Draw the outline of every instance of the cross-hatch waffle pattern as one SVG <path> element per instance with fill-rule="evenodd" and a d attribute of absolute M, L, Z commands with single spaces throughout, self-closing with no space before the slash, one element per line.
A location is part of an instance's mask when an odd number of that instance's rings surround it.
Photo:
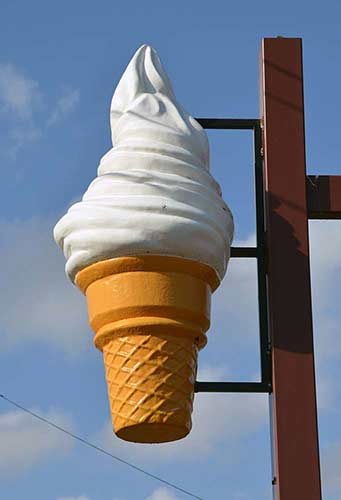
<path fill-rule="evenodd" d="M 113 423 L 116 434 L 125 439 L 135 441 L 134 433 L 138 432 L 140 443 L 142 433 L 144 442 L 157 442 L 158 435 L 164 441 L 179 439 L 188 434 L 191 428 L 191 416 L 194 394 L 194 383 L 196 378 L 198 349 L 192 338 L 172 334 L 146 335 L 141 334 L 113 338 L 104 345 L 103 350 L 107 383 Z"/>

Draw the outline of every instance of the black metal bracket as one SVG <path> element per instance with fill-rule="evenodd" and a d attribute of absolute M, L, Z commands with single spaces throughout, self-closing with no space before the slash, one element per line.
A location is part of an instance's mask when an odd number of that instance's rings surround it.
<path fill-rule="evenodd" d="M 260 361 L 261 367 L 261 382 L 205 382 L 197 381 L 195 384 L 195 392 L 236 392 L 271 393 L 272 389 L 270 340 L 268 322 L 268 303 L 267 280 L 265 232 L 264 203 L 264 193 L 262 163 L 262 136 L 260 119 L 195 118 L 203 128 L 208 129 L 233 130 L 253 130 L 254 156 L 255 182 L 256 216 L 257 247 L 231 247 L 231 258 L 257 258 L 258 298 L 259 320 Z"/>

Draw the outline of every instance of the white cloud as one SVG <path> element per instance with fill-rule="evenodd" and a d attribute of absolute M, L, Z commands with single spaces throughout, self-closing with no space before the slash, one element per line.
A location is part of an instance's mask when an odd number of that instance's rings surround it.
<path fill-rule="evenodd" d="M 310 241 L 314 322 L 318 347 L 318 356 L 320 360 L 328 359 L 338 356 L 341 351 L 341 337 L 339 333 L 339 292 L 341 285 L 341 223 L 337 221 L 311 221 L 309 226 L 310 230 Z M 212 328 L 215 328 L 215 323 L 221 324 L 223 319 L 230 336 L 238 336 L 247 341 L 257 328 L 257 285 L 255 259 L 231 259 L 227 275 L 213 297 L 212 320 Z M 254 246 L 256 237 L 252 235 L 246 240 L 233 243 L 236 246 Z M 228 328 L 231 322 L 232 328 Z"/>
<path fill-rule="evenodd" d="M 6 114 L 6 127 L 7 133 L 3 137 L 8 141 L 1 145 L 1 149 L 7 153 L 14 159 L 21 148 L 30 143 L 37 141 L 42 135 L 41 128 L 35 124 L 35 114 L 41 108 L 42 96 L 38 82 L 28 77 L 20 70 L 11 64 L 0 63 L 0 111 Z"/>
<path fill-rule="evenodd" d="M 18 68 L 12 64 L 8 63 L 0 63 L 0 112 L 6 113 L 6 128 L 7 132 L 2 138 L 1 150 L 7 154 L 13 159 L 15 159 L 19 150 L 30 144 L 39 140 L 43 137 L 47 128 L 63 119 L 70 113 L 74 111 L 79 101 L 80 91 L 77 89 L 68 88 L 64 93 L 57 101 L 53 108 L 48 114 L 48 119 L 38 112 L 46 111 L 42 105 L 46 98 L 43 93 L 38 82 L 28 77 Z"/>
<path fill-rule="evenodd" d="M 79 89 L 67 89 L 64 94 L 57 102 L 54 109 L 51 114 L 47 122 L 48 127 L 49 126 L 53 125 L 62 119 L 68 114 L 73 111 L 74 111 L 79 101 L 80 93 Z"/>
<path fill-rule="evenodd" d="M 311 255 L 312 285 L 315 337 L 318 359 L 322 362 L 338 356 L 341 352 L 341 338 L 339 334 L 340 311 L 339 306 L 339 293 L 341 285 L 341 261 L 340 257 L 341 249 L 341 223 L 338 221 L 315 221 L 310 223 L 310 241 Z"/>
<path fill-rule="evenodd" d="M 219 323 L 219 327 L 224 324 L 228 330 L 228 335 L 238 337 L 244 341 L 249 339 L 258 331 L 257 317 L 257 292 L 256 269 L 255 261 L 250 259 L 232 259 L 229 265 L 228 274 L 213 296 L 212 319 L 212 329 Z M 220 339 L 226 343 L 226 337 Z"/>
<path fill-rule="evenodd" d="M 331 444 L 328 448 L 321 450 L 322 478 L 322 482 L 324 490 L 330 493 L 341 493 L 341 441 Z"/>
<path fill-rule="evenodd" d="M 82 495 L 83 496 L 73 497 L 60 497 L 57 499 L 55 500 L 91 500 L 90 498 Z"/>
<path fill-rule="evenodd" d="M 51 217 L 43 219 L 39 218 L 23 221 L 0 221 L 1 240 L 0 249 L 0 258 L 2 265 L 0 299 L 0 311 L 2 330 L 1 350 L 21 345 L 26 342 L 39 341 L 61 348 L 69 354 L 76 355 L 83 349 L 92 343 L 92 333 L 88 324 L 87 315 L 86 301 L 80 291 L 70 283 L 64 272 L 65 260 L 61 250 L 57 246 L 53 239 L 52 230 L 56 220 Z"/>
<path fill-rule="evenodd" d="M 23 470 L 42 462 L 43 460 L 52 459 L 61 454 L 67 452 L 73 445 L 72 440 L 55 429 L 25 413 L 18 411 L 14 411 L 0 414 L 0 473 L 5 473 L 18 474 Z M 73 427 L 72 419 L 61 411 L 51 410 L 46 413 L 39 411 L 36 412 L 60 426 L 67 427 L 70 431 Z"/>
<path fill-rule="evenodd" d="M 29 122 L 25 122 L 25 124 L 20 124 L 13 126 L 9 133 L 9 137 L 11 141 L 11 143 L 8 149 L 9 154 L 12 159 L 15 159 L 19 150 L 31 143 L 38 141 L 42 136 L 42 130 L 36 127 L 33 123 Z M 15 174 L 18 179 L 18 171 Z"/>
<path fill-rule="evenodd" d="M 219 381 L 223 380 L 226 375 L 226 368 L 218 366 L 211 366 L 203 365 L 203 366 L 199 364 L 198 368 L 197 379 L 197 380 L 206 381 Z"/>
<path fill-rule="evenodd" d="M 170 489 L 165 487 L 161 487 L 161 488 L 156 489 L 152 494 L 145 499 L 146 500 L 179 500 L 179 497 L 174 494 Z M 82 496 L 78 496 L 76 497 L 72 496 L 64 497 L 59 497 L 55 500 L 92 500 L 88 497 L 83 495 Z"/>
<path fill-rule="evenodd" d="M 178 498 L 170 489 L 163 487 L 161 487 L 154 491 L 150 496 L 145 499 L 147 500 L 178 500 Z"/>
<path fill-rule="evenodd" d="M 209 344 L 201 352 L 199 356 L 199 370 L 203 362 L 212 365 L 213 360 L 219 366 L 229 367 L 229 372 L 225 374 L 228 380 L 248 380 L 259 379 L 259 334 L 257 292 L 257 269 L 255 259 L 246 259 L 231 259 L 226 276 L 212 298 L 211 327 L 207 335 Z M 237 246 L 254 246 L 254 237 L 252 236 L 246 240 L 233 243 Z M 200 380 L 214 380 L 207 377 L 200 376 Z"/>
<path fill-rule="evenodd" d="M 38 82 L 27 77 L 18 69 L 13 65 L 0 63 L 0 102 L 4 110 L 12 112 L 21 119 L 27 119 L 31 118 L 36 107 L 40 100 L 40 92 Z"/>
<path fill-rule="evenodd" d="M 249 494 L 242 492 L 236 492 L 234 495 L 234 500 L 251 500 L 251 496 Z"/>
<path fill-rule="evenodd" d="M 213 296 L 212 319 L 212 329 L 218 322 L 220 326 L 225 324 L 228 329 L 228 335 L 237 337 L 247 341 L 258 330 L 257 317 L 257 284 L 256 263 L 255 259 L 241 259 L 230 259 L 227 275 Z M 255 246 L 255 236 L 251 235 L 246 240 L 233 242 L 235 246 Z M 226 343 L 226 337 L 221 337 L 221 340 Z"/>
<path fill-rule="evenodd" d="M 336 386 L 334 378 L 329 374 L 323 366 L 318 365 L 316 373 L 316 381 L 317 401 L 317 405 L 318 411 L 327 411 L 333 408 L 335 401 L 335 396 Z"/>
<path fill-rule="evenodd" d="M 341 244 L 341 225 L 339 221 L 311 221 L 309 225 L 310 233 L 310 245 L 312 288 L 313 320 L 315 352 L 318 407 L 320 411 L 328 411 L 333 409 L 339 388 L 334 376 L 331 372 L 333 361 L 337 361 L 341 354 L 340 321 L 339 291 L 341 286 L 341 262 L 340 258 Z"/>

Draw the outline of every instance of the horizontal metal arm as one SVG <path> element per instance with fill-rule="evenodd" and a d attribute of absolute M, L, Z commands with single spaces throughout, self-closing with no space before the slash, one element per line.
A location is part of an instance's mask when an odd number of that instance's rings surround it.
<path fill-rule="evenodd" d="M 315 175 L 309 175 L 306 179 L 308 213 L 309 219 L 341 219 L 341 176 Z"/>
<path fill-rule="evenodd" d="M 259 382 L 201 382 L 197 381 L 195 384 L 195 393 L 204 392 L 213 392 L 246 393 L 272 393 L 271 384 L 267 383 Z"/>
<path fill-rule="evenodd" d="M 259 254 L 259 251 L 257 247 L 231 247 L 231 257 L 236 258 L 257 258 Z"/>
<path fill-rule="evenodd" d="M 260 121 L 259 119 L 249 119 L 227 118 L 195 118 L 197 122 L 199 122 L 202 127 L 206 129 L 219 129 L 242 130 L 252 130 L 259 125 Z"/>

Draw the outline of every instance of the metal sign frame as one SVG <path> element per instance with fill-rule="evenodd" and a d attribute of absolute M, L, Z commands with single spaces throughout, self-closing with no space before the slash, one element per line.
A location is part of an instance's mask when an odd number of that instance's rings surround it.
<path fill-rule="evenodd" d="M 274 498 L 278 500 L 322 500 L 321 488 L 316 397 L 311 296 L 308 219 L 341 219 L 341 176 L 306 175 L 303 84 L 302 39 L 277 37 L 263 39 L 260 54 L 260 119 L 197 119 L 203 127 L 209 129 L 228 129 L 253 130 L 254 136 L 257 246 L 253 248 L 232 248 L 231 258 L 257 258 L 261 367 L 261 382 L 196 382 L 195 392 L 250 392 L 269 393 L 272 440 L 273 475 L 272 481 Z"/>
<path fill-rule="evenodd" d="M 265 238 L 264 205 L 263 179 L 262 164 L 262 135 L 260 119 L 214 119 L 196 118 L 203 128 L 208 129 L 233 130 L 253 130 L 254 160 L 255 197 L 256 205 L 256 225 L 257 247 L 231 247 L 231 258 L 257 258 L 258 307 L 260 354 L 261 382 L 203 382 L 197 381 L 195 387 L 195 392 L 245 392 L 270 393 L 272 389 L 271 376 L 271 352 L 268 328 L 268 308 L 266 274 L 266 251 Z"/>

